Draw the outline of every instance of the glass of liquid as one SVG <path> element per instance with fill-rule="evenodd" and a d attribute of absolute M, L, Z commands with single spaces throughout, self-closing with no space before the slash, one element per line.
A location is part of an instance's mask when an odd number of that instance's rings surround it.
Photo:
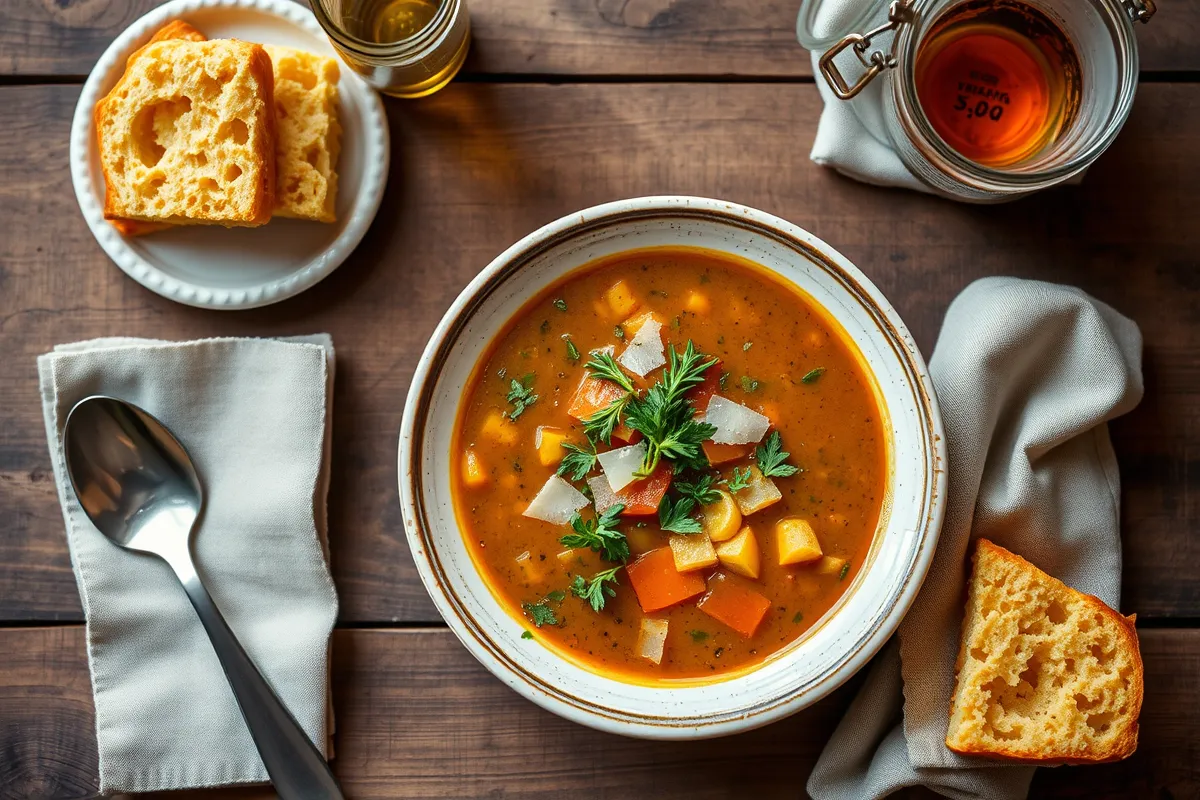
<path fill-rule="evenodd" d="M 802 44 L 819 53 L 820 74 L 840 99 L 853 104 L 858 115 L 881 115 L 888 139 L 909 170 L 936 192 L 961 200 L 990 203 L 1012 199 L 1067 181 L 1084 170 L 1112 143 L 1130 112 L 1137 82 L 1138 58 L 1132 23 L 1147 20 L 1155 11 L 1151 0 L 894 0 L 886 7 L 879 2 L 856 19 L 824 19 L 819 12 L 820 0 L 805 0 L 798 28 Z"/>
<path fill-rule="evenodd" d="M 464 0 L 311 0 L 314 14 L 347 64 L 381 92 L 398 97 L 415 98 L 432 94 L 447 84 L 458 72 L 465 60 L 469 48 L 470 32 L 469 15 Z"/>

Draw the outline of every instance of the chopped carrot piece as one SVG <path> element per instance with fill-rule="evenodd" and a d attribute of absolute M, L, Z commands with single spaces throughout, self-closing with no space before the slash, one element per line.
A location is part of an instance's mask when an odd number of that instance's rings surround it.
<path fill-rule="evenodd" d="M 657 514 L 658 508 L 671 483 L 674 470 L 663 460 L 651 475 L 644 479 L 636 481 L 616 494 L 617 500 L 625 505 L 622 516 L 644 516 Z"/>
<path fill-rule="evenodd" d="M 747 638 L 753 635 L 771 604 L 770 600 L 761 594 L 745 586 L 723 573 L 718 572 L 709 579 L 707 592 L 697 605 L 700 610 Z"/>
<path fill-rule="evenodd" d="M 702 416 L 707 409 L 708 403 L 712 396 L 720 392 L 720 377 L 723 372 L 723 363 L 719 360 L 705 371 L 703 381 L 686 393 L 687 399 L 691 401 L 697 416 Z"/>
<path fill-rule="evenodd" d="M 482 464 L 479 459 L 474 450 L 468 448 L 465 452 L 462 464 L 462 475 L 463 481 L 466 486 L 476 488 L 484 485 L 488 482 L 488 478 Z"/>
<path fill-rule="evenodd" d="M 572 399 L 567 411 L 569 415 L 581 421 L 585 420 L 624 396 L 624 390 L 613 382 L 596 378 L 585 374 Z M 614 429 L 613 437 L 627 443 L 634 444 L 641 435 L 623 424 Z"/>
<path fill-rule="evenodd" d="M 705 588 L 704 580 L 696 572 L 680 573 L 675 568 L 674 557 L 670 547 L 661 547 L 642 556 L 627 566 L 626 572 L 643 611 L 649 613 L 674 605 L 703 592 Z"/>
<path fill-rule="evenodd" d="M 717 465 L 739 460 L 748 457 L 755 448 L 755 444 L 718 444 L 711 441 L 702 442 L 702 448 L 710 464 Z"/>

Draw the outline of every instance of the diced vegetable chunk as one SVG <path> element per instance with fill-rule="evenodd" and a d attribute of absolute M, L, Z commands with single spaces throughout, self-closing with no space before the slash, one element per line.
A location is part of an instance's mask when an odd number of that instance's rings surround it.
<path fill-rule="evenodd" d="M 751 579 L 757 580 L 760 574 L 761 558 L 759 545 L 750 526 L 744 526 L 735 537 L 721 544 L 716 551 L 717 556 L 724 567 L 735 573 Z"/>
<path fill-rule="evenodd" d="M 775 532 L 779 558 L 779 563 L 783 565 L 807 563 L 822 558 L 822 550 L 814 530 L 807 520 L 795 516 L 779 520 L 775 526 Z"/>
<path fill-rule="evenodd" d="M 660 664 L 664 653 L 669 624 L 668 620 L 660 619 L 642 618 L 636 648 L 637 655 L 650 661 L 656 665 Z"/>
<path fill-rule="evenodd" d="M 755 447 L 754 443 L 737 445 L 719 444 L 710 441 L 706 441 L 701 445 L 710 464 L 715 465 L 741 460 L 747 457 L 753 452 Z"/>
<path fill-rule="evenodd" d="M 487 415 L 481 428 L 481 435 L 497 443 L 511 446 L 517 443 L 519 436 L 519 432 L 516 426 L 504 416 L 500 410 L 492 409 Z"/>
<path fill-rule="evenodd" d="M 592 377 L 585 373 L 566 411 L 571 417 L 583 421 L 620 399 L 624 394 L 624 390 L 613 382 Z M 633 430 L 622 424 L 613 431 L 613 438 L 629 443 L 636 437 Z"/>
<path fill-rule="evenodd" d="M 708 537 L 702 534 L 692 535 L 681 535 L 677 534 L 670 537 L 669 543 L 673 556 L 676 570 L 680 572 L 686 572 L 713 566 L 717 563 L 718 558 L 717 553 Z"/>
<path fill-rule="evenodd" d="M 618 502 L 625 504 L 622 516 L 639 516 L 656 515 L 660 504 L 670 485 L 673 473 L 671 466 L 664 459 L 649 477 L 634 482 L 617 493 Z"/>
<path fill-rule="evenodd" d="M 612 491 L 619 492 L 627 486 L 635 481 L 635 472 L 641 467 L 647 451 L 645 442 L 637 444 L 618 448 L 600 453 L 597 459 Z"/>
<path fill-rule="evenodd" d="M 536 431 L 535 446 L 538 452 L 539 463 L 546 467 L 559 463 L 565 455 L 562 445 L 569 438 L 569 434 L 563 430 L 547 426 L 539 426 Z"/>
<path fill-rule="evenodd" d="M 532 555 L 529 551 L 525 551 L 517 556 L 515 560 L 522 572 L 526 580 L 532 583 L 539 583 L 545 578 L 547 571 L 544 562 L 537 556 Z"/>
<path fill-rule="evenodd" d="M 704 532 L 712 542 L 723 542 L 733 537 L 739 530 L 742 520 L 742 515 L 734 499 L 727 490 L 717 490 L 721 498 L 715 502 L 702 507 L 702 516 L 701 520 Z"/>
<path fill-rule="evenodd" d="M 822 556 L 816 565 L 816 573 L 822 575 L 838 575 L 840 576 L 847 563 L 845 559 L 831 556 Z"/>
<path fill-rule="evenodd" d="M 523 516 L 541 520 L 555 525 L 567 525 L 578 510 L 590 504 L 588 498 L 559 476 L 553 474 L 546 482 L 523 513 Z"/>
<path fill-rule="evenodd" d="M 617 360 L 624 368 L 643 378 L 653 370 L 666 364 L 667 360 L 661 334 L 662 324 L 652 317 L 644 320 Z"/>
<path fill-rule="evenodd" d="M 720 391 L 720 377 L 723 371 L 723 362 L 718 360 L 705 371 L 702 382 L 689 390 L 685 396 L 691 401 L 697 417 L 703 417 L 711 397 Z"/>
<path fill-rule="evenodd" d="M 662 547 L 645 554 L 627 566 L 626 572 L 643 611 L 649 613 L 669 607 L 699 594 L 705 590 L 705 582 L 697 572 L 680 573 L 675 567 L 673 554 L 670 547 Z"/>
<path fill-rule="evenodd" d="M 688 292 L 684 305 L 685 309 L 699 315 L 709 314 L 711 307 L 711 303 L 707 295 L 693 290 Z"/>
<path fill-rule="evenodd" d="M 768 417 L 718 394 L 714 394 L 710 399 L 705 412 L 704 421 L 717 429 L 711 439 L 715 444 L 737 444 L 758 443 L 763 437 L 771 425 Z"/>
<path fill-rule="evenodd" d="M 488 484 L 488 476 L 479 458 L 473 449 L 467 449 L 464 454 L 462 462 L 462 475 L 463 483 L 468 487 L 477 488 Z"/>
<path fill-rule="evenodd" d="M 640 307 L 640 302 L 634 295 L 631 288 L 623 280 L 619 280 L 610 287 L 605 293 L 604 298 L 611 310 L 618 316 L 622 318 L 627 317 Z"/>
<path fill-rule="evenodd" d="M 652 526 L 641 528 L 634 526 L 626 532 L 626 537 L 633 555 L 640 555 L 662 546 L 663 533 Z"/>
<path fill-rule="evenodd" d="M 753 635 L 771 604 L 768 598 L 745 586 L 723 573 L 718 572 L 709 579 L 707 592 L 698 604 L 700 610 L 747 638 Z"/>
<path fill-rule="evenodd" d="M 772 505 L 782 499 L 782 495 L 772 480 L 763 476 L 758 467 L 753 465 L 748 468 L 750 475 L 748 485 L 733 495 L 743 516 L 747 516 Z"/>

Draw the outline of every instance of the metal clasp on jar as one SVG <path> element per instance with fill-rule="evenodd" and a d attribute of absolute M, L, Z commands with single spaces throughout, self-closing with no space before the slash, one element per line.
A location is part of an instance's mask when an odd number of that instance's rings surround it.
<path fill-rule="evenodd" d="M 844 37 L 819 59 L 819 69 L 836 96 L 843 100 L 852 98 L 861 92 L 870 81 L 885 69 L 896 67 L 896 61 L 893 49 L 886 51 L 876 49 L 868 54 L 872 41 L 883 34 L 896 29 L 913 19 L 911 3 L 905 0 L 892 0 L 889 7 L 887 22 L 864 34 L 852 33 Z M 835 57 L 850 46 L 864 68 L 864 73 L 850 86 L 834 62 Z M 1149 0 L 1128 0 L 1128 2 L 1149 2 Z"/>

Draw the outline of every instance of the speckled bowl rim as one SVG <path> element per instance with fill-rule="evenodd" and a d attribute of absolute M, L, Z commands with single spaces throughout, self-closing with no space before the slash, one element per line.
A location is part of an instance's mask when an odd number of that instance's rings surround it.
<path fill-rule="evenodd" d="M 247 287 L 230 288 L 184 280 L 169 274 L 132 248 L 103 215 L 103 200 L 95 196 L 91 150 L 94 145 L 93 110 L 107 84 L 119 77 L 129 56 L 167 22 L 203 9 L 224 8 L 255 11 L 275 16 L 324 41 L 325 34 L 310 10 L 290 0 L 172 0 L 137 19 L 108 46 L 87 78 L 76 107 L 70 134 L 70 162 L 73 188 L 85 220 L 102 249 L 129 276 L 147 288 L 167 298 L 190 306 L 228 310 L 256 308 L 282 301 L 308 289 L 332 273 L 360 243 L 380 207 L 389 171 L 390 139 L 386 115 L 378 94 L 342 63 L 340 88 L 355 93 L 356 106 L 364 110 L 361 120 L 367 145 L 361 182 L 358 186 L 343 185 L 340 190 L 357 192 L 350 214 L 340 234 L 330 245 L 284 277 Z"/>
<path fill-rule="evenodd" d="M 945 510 L 947 458 L 941 417 L 925 363 L 905 324 L 876 287 L 841 254 L 803 229 L 770 214 L 730 202 L 686 196 L 662 196 L 615 201 L 562 217 L 526 236 L 494 259 L 458 296 L 436 328 L 415 370 L 404 410 L 398 449 L 398 477 L 401 506 L 410 550 L 424 586 L 451 630 L 482 665 L 519 694 L 559 716 L 605 732 L 650 739 L 702 739 L 748 731 L 791 715 L 827 696 L 868 662 L 894 632 L 914 600 L 933 558 Z M 556 246 L 611 225 L 656 216 L 672 218 L 691 217 L 739 228 L 773 240 L 812 260 L 843 285 L 869 311 L 903 365 L 922 422 L 921 439 L 926 465 L 919 530 L 907 572 L 879 621 L 849 649 L 837 667 L 818 680 L 782 696 L 770 697 L 732 712 L 718 714 L 657 716 L 616 709 L 568 693 L 509 658 L 504 646 L 479 623 L 453 591 L 430 537 L 420 467 L 425 426 L 440 368 L 469 320 L 486 298 L 522 268 Z"/>

